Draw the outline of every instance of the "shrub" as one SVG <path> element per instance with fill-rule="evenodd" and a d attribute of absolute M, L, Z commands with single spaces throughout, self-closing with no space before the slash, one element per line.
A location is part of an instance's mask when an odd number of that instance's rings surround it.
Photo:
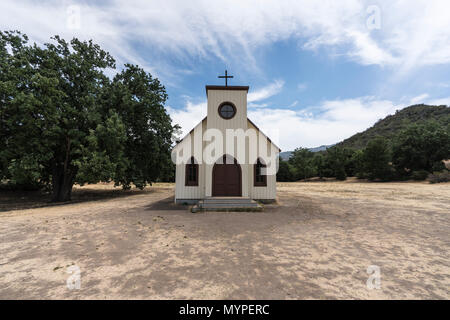
<path fill-rule="evenodd" d="M 437 161 L 433 164 L 432 168 L 432 172 L 440 172 L 446 170 L 446 167 L 444 162 L 442 161 Z"/>
<path fill-rule="evenodd" d="M 446 170 L 445 170 L 441 172 L 434 172 L 434 173 L 429 175 L 428 177 L 428 181 L 433 184 L 436 183 L 450 182 L 450 171 Z"/>
<path fill-rule="evenodd" d="M 422 170 L 418 170 L 420 171 L 415 171 L 411 174 L 411 178 L 414 180 L 418 181 L 422 181 L 426 179 L 428 177 L 429 173 L 428 171 Z"/>

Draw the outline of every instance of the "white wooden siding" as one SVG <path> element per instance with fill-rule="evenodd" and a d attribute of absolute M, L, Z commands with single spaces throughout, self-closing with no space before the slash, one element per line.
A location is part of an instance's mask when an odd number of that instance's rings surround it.
<path fill-rule="evenodd" d="M 201 159 L 196 159 L 197 163 L 199 163 L 199 181 L 198 186 L 185 186 L 185 174 L 186 164 L 180 164 L 176 165 L 176 173 L 175 178 L 176 182 L 175 193 L 175 199 L 203 199 L 205 196 L 205 164 L 200 162 Z M 189 135 L 190 135 L 191 139 L 187 139 L 187 137 L 180 142 L 175 148 L 182 148 L 184 144 L 190 142 L 192 152 L 194 149 L 194 136 L 192 131 Z M 195 131 L 198 127 L 202 126 L 202 133 L 206 128 L 206 120 L 199 123 L 194 129 Z"/>
<path fill-rule="evenodd" d="M 207 129 L 215 129 L 220 130 L 224 138 L 223 142 L 224 150 L 226 145 L 226 129 L 240 129 L 247 130 L 247 90 L 222 90 L 218 89 L 216 90 L 208 90 L 207 117 Z M 224 102 L 230 102 L 234 104 L 236 108 L 236 115 L 231 119 L 222 119 L 218 113 L 218 106 Z M 212 196 L 212 173 L 213 165 L 211 164 L 205 166 L 206 174 L 206 186 L 205 193 L 207 197 Z M 248 191 L 248 170 L 246 165 L 241 164 L 242 180 L 242 196 L 247 197 L 249 196 Z M 222 155 L 219 155 L 215 158 L 218 158 Z"/>
<path fill-rule="evenodd" d="M 276 199 L 276 175 L 267 175 L 267 186 L 263 187 L 259 186 L 254 186 L 254 171 L 253 164 L 251 164 L 248 169 L 249 175 L 249 194 L 250 198 L 254 199 L 258 199 L 267 200 Z M 279 152 L 278 148 L 265 137 L 263 137 L 267 145 L 267 150 L 270 150 L 270 152 L 278 154 Z M 253 129 L 259 131 L 249 120 L 248 123 L 248 127 Z M 260 139 L 262 135 L 257 135 L 258 143 L 258 147 L 261 142 Z"/>
<path fill-rule="evenodd" d="M 249 128 L 259 131 L 247 118 L 247 90 L 215 90 L 208 90 L 208 103 L 207 118 L 196 126 L 195 130 L 201 126 L 203 135 L 207 129 L 216 129 L 221 131 L 224 138 L 224 152 L 215 158 L 219 158 L 225 152 L 226 140 L 226 129 L 242 129 L 245 131 Z M 185 164 L 176 165 L 176 178 L 175 199 L 201 199 L 212 195 L 212 174 L 213 164 L 206 164 L 198 159 L 199 165 L 199 186 L 185 186 Z M 276 199 L 276 175 L 267 175 L 267 187 L 254 187 L 254 175 L 253 164 L 244 163 L 240 163 L 242 175 L 242 196 L 254 199 Z M 223 102 L 232 102 L 236 107 L 236 114 L 232 119 L 226 120 L 220 117 L 218 113 L 218 106 Z M 258 145 L 260 144 L 259 139 L 263 139 L 267 146 L 268 150 L 278 154 L 279 149 L 264 136 L 257 135 Z M 194 130 L 189 134 L 192 139 L 184 139 L 174 148 L 179 148 L 190 141 L 192 152 L 194 149 Z M 246 158 L 248 162 L 249 156 L 248 145 L 246 148 Z M 202 142 L 202 152 L 207 142 Z M 235 155 L 237 151 L 237 147 L 235 143 Z"/>

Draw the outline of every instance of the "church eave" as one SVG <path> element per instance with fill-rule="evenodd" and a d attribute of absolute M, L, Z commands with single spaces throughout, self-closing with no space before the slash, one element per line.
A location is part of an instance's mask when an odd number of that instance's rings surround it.
<path fill-rule="evenodd" d="M 248 92 L 249 88 L 249 86 L 230 86 L 212 85 L 205 85 L 206 93 L 208 96 L 208 90 L 244 90 Z"/>

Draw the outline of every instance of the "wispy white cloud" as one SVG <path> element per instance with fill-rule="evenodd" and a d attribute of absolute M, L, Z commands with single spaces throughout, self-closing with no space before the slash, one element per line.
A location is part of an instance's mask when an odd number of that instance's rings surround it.
<path fill-rule="evenodd" d="M 247 107 L 250 108 L 264 108 L 268 107 L 268 104 L 266 103 L 259 104 L 255 103 L 248 103 Z"/>
<path fill-rule="evenodd" d="M 207 105 L 206 101 L 195 104 L 188 100 L 185 107 L 181 109 L 176 109 L 169 106 L 167 109 L 172 119 L 173 124 L 177 124 L 181 126 L 181 136 L 183 136 L 189 132 L 192 129 L 206 116 L 207 112 Z"/>
<path fill-rule="evenodd" d="M 426 100 L 429 96 L 429 94 L 425 93 L 423 94 L 422 94 L 418 96 L 414 97 L 410 100 L 410 104 L 412 105 L 414 104 L 425 103 Z"/>
<path fill-rule="evenodd" d="M 371 126 L 378 120 L 406 106 L 402 104 L 396 104 L 391 101 L 368 96 L 351 99 L 324 101 L 318 105 L 309 107 L 301 110 L 273 108 L 251 108 L 248 112 L 249 118 L 256 123 L 261 130 L 273 138 L 278 137 L 275 141 L 283 150 L 292 150 L 298 147 L 315 147 L 320 145 L 336 143 Z M 183 135 L 190 131 L 206 114 L 206 102 L 195 104 L 188 101 L 184 109 L 177 109 L 169 108 L 169 112 L 175 123 L 182 125 Z"/>
<path fill-rule="evenodd" d="M 295 101 L 288 106 L 288 108 L 292 108 L 298 105 L 298 100 Z"/>
<path fill-rule="evenodd" d="M 431 105 L 443 105 L 450 106 L 450 97 L 444 97 L 446 98 L 430 99 L 425 102 L 425 103 Z"/>
<path fill-rule="evenodd" d="M 297 89 L 300 91 L 305 91 L 307 88 L 308 87 L 306 83 L 300 83 L 297 85 Z"/>
<path fill-rule="evenodd" d="M 450 97 L 443 97 L 439 98 L 435 97 L 430 97 L 429 93 L 424 93 L 422 94 L 417 96 L 410 99 L 409 102 L 410 105 L 418 104 L 437 105 L 450 105 Z"/>
<path fill-rule="evenodd" d="M 352 99 L 325 101 L 314 107 L 310 107 L 305 110 L 279 109 L 267 108 L 263 110 L 249 110 L 249 117 L 265 132 L 270 132 L 279 131 L 279 146 L 284 150 L 292 150 L 298 147 L 314 147 L 326 144 L 333 144 L 351 136 L 356 133 L 364 130 L 373 125 L 376 121 L 406 106 L 394 104 L 392 101 L 378 99 L 374 97 L 360 97 Z"/>
<path fill-rule="evenodd" d="M 298 147 L 316 147 L 321 145 L 334 144 L 370 127 L 377 121 L 390 114 L 394 114 L 396 110 L 400 110 L 416 101 L 418 103 L 424 103 L 432 105 L 450 105 L 450 97 L 444 98 L 432 98 L 425 93 L 412 99 L 410 103 L 399 103 L 371 96 L 367 96 L 350 99 L 339 99 L 322 101 L 320 104 L 301 109 L 290 109 L 272 108 L 268 102 L 264 108 L 252 108 L 248 110 L 248 115 L 251 120 L 256 123 L 261 130 L 273 138 L 278 138 L 274 141 L 284 150 L 292 150 Z M 206 114 L 206 101 L 195 105 L 188 101 L 186 106 L 181 110 L 169 109 L 172 117 L 176 122 L 182 125 L 184 134 L 190 131 Z"/>
<path fill-rule="evenodd" d="M 284 81 L 282 80 L 277 80 L 272 83 L 262 88 L 256 90 L 248 94 L 248 102 L 254 102 L 264 100 L 277 94 L 281 91 L 284 85 Z"/>
<path fill-rule="evenodd" d="M 424 66 L 450 64 L 450 0 L 379 1 L 381 29 L 371 30 L 366 27 L 367 7 L 374 2 L 369 0 L 326 0 L 322 1 L 306 0 L 283 0 L 216 1 L 197 0 L 187 1 L 160 1 L 156 4 L 145 0 L 99 2 L 95 4 L 85 1 L 69 1 L 1 0 L 0 5 L 0 30 L 18 29 L 26 33 L 39 44 L 49 41 L 49 37 L 58 33 L 67 40 L 74 36 L 84 39 L 93 39 L 117 58 L 119 65 L 125 62 L 138 64 L 162 79 L 166 85 L 181 75 L 192 72 L 189 67 L 179 69 L 174 61 L 189 65 L 194 57 L 206 61 L 219 59 L 225 62 L 235 61 L 246 70 L 259 69 L 257 56 L 261 49 L 280 41 L 289 39 L 297 42 L 302 50 L 317 50 L 325 48 L 328 54 L 346 57 L 360 64 L 387 66 L 404 73 Z M 361 97 L 353 99 L 325 101 L 305 110 L 271 108 L 267 99 L 281 92 L 285 81 L 278 80 L 249 94 L 249 116 L 267 132 L 273 127 L 280 129 L 280 146 L 286 150 L 301 146 L 314 146 L 336 142 L 366 128 L 379 119 L 401 107 L 390 101 L 372 97 Z M 189 101 L 184 109 L 168 108 L 175 123 L 181 124 L 184 130 L 189 130 L 206 115 L 206 103 L 193 103 Z M 69 18 L 67 10 L 69 5 L 77 5 L 80 9 L 80 28 L 69 28 L 67 22 Z M 450 104 L 450 99 L 445 98 L 435 99 L 428 96 L 412 98 L 435 104 Z"/>
<path fill-rule="evenodd" d="M 59 34 L 67 38 L 74 36 L 86 39 L 92 38 L 114 54 L 119 60 L 133 62 L 170 78 L 178 75 L 180 71 L 165 59 L 169 53 L 172 60 L 187 61 L 194 56 L 205 60 L 216 59 L 237 61 L 244 68 L 259 68 L 255 53 L 263 47 L 281 40 L 292 39 L 298 42 L 303 49 L 314 50 L 325 47 L 331 53 L 346 56 L 358 63 L 395 66 L 404 72 L 421 66 L 450 63 L 450 21 L 448 17 L 450 2 L 446 0 L 379 1 L 381 28 L 377 30 L 369 30 L 365 24 L 368 17 L 366 10 L 373 1 L 365 0 L 315 1 L 309 0 L 261 1 L 214 1 L 214 6 L 207 0 L 149 2 L 145 0 L 100 2 L 96 4 L 84 1 L 67 1 L 1 0 L 0 5 L 0 29 L 19 29 L 30 35 L 33 40 L 43 43 L 52 35 Z M 68 14 L 67 9 L 69 5 L 77 5 L 80 9 L 80 29 L 68 29 Z"/>

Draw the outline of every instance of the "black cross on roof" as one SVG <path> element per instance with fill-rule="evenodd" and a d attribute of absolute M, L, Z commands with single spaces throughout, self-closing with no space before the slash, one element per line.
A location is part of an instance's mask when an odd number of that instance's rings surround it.
<path fill-rule="evenodd" d="M 225 71 L 225 76 L 218 76 L 218 78 L 225 78 L 225 86 L 227 86 L 227 82 L 228 78 L 233 78 L 233 76 L 228 76 L 227 71 L 226 69 Z"/>

